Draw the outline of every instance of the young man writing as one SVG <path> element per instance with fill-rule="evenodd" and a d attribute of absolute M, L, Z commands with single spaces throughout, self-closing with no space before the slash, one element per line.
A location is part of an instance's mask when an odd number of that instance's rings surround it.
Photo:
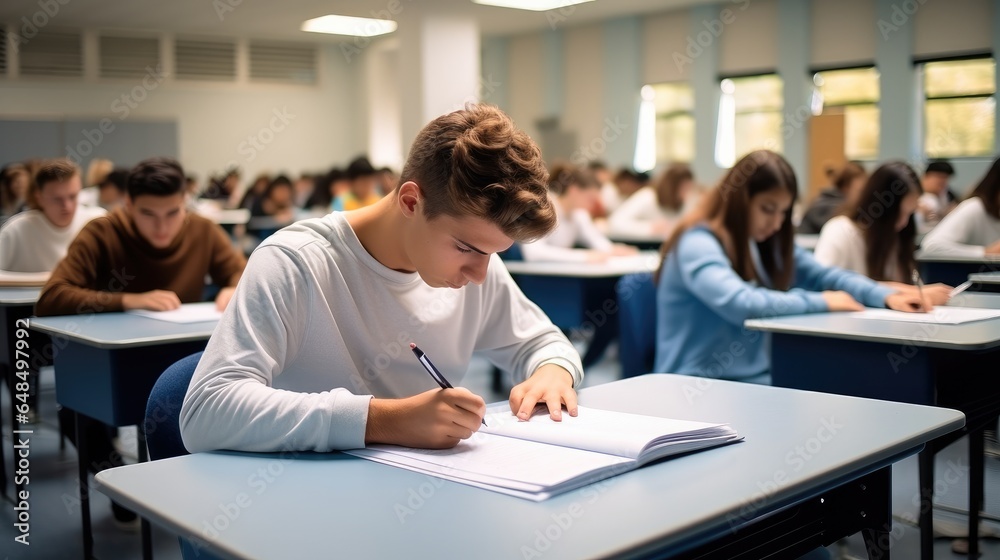
<path fill-rule="evenodd" d="M 189 386 L 180 419 L 184 443 L 190 451 L 225 449 L 256 451 L 350 449 L 377 442 L 429 448 L 452 447 L 478 430 L 486 410 L 482 399 L 465 389 L 440 389 L 409 351 L 408 342 L 417 342 L 452 383 L 465 373 L 474 350 L 524 380 L 510 391 L 510 410 L 526 421 L 537 403 L 544 403 L 553 419 L 561 419 L 562 407 L 576 415 L 575 386 L 583 379 L 579 356 L 562 333 L 518 289 L 495 254 L 518 242 L 543 236 L 555 226 L 555 212 L 547 196 L 546 173 L 537 146 L 497 108 L 477 104 L 435 119 L 418 134 L 396 189 L 370 207 L 300 222 L 268 238 L 254 253 L 237 293 L 212 337 Z"/>
<path fill-rule="evenodd" d="M 167 158 L 151 158 L 140 163 L 129 173 L 125 206 L 91 222 L 81 231 L 43 289 L 35 309 L 37 316 L 119 311 L 131 309 L 168 310 L 177 308 L 180 304 L 201 301 L 205 290 L 205 276 L 210 275 L 214 283 L 222 288 L 216 299 L 219 309 L 225 308 L 243 271 L 245 259 L 232 245 L 227 234 L 217 224 L 187 211 L 184 173 L 179 164 Z"/>
<path fill-rule="evenodd" d="M 216 299 L 217 307 L 225 308 L 244 269 L 246 259 L 233 248 L 228 236 L 219 226 L 195 214 L 187 214 L 184 171 L 174 160 L 153 157 L 140 163 L 128 174 L 125 206 L 92 221 L 82 229 L 53 273 L 36 303 L 35 312 L 37 316 L 96 313 L 134 309 L 167 310 L 178 308 L 180 304 L 202 301 L 207 274 L 222 288 Z M 109 428 L 95 420 L 80 415 L 80 430 L 87 432 L 88 456 L 81 459 L 93 473 L 124 463 L 112 444 Z M 75 443 L 74 416 L 64 409 L 60 411 L 61 426 L 65 434 Z M 129 523 L 137 519 L 134 513 L 113 504 L 114 517 L 118 522 Z"/>

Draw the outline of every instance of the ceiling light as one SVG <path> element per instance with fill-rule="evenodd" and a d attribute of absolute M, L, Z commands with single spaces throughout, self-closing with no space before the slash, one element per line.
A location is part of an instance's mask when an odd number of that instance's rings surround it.
<path fill-rule="evenodd" d="M 473 0 L 474 3 L 493 6 L 536 11 L 545 11 L 560 8 L 565 8 L 577 4 L 594 1 L 592 0 Z"/>
<path fill-rule="evenodd" d="M 369 18 L 334 15 L 327 15 L 305 21 L 301 27 L 301 31 L 364 37 L 371 37 L 394 32 L 397 28 L 396 21 Z"/>

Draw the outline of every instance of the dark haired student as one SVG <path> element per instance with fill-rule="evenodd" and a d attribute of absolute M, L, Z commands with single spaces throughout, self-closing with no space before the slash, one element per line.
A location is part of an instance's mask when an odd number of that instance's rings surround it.
<path fill-rule="evenodd" d="M 207 274 L 221 288 L 215 303 L 221 308 L 226 306 L 243 271 L 246 259 L 233 249 L 228 236 L 217 224 L 187 211 L 184 173 L 179 164 L 170 159 L 154 158 L 141 162 L 128 174 L 126 205 L 88 223 L 69 246 L 66 256 L 57 266 L 41 293 L 35 308 L 37 316 L 98 313 L 132 309 L 171 310 L 183 303 L 202 301 Z M 109 428 L 98 421 L 80 415 L 82 429 L 87 432 L 88 456 L 83 459 L 93 473 L 123 463 L 112 445 Z M 74 416 L 64 409 L 59 412 L 62 427 L 71 440 L 75 440 Z M 115 521 L 125 523 L 134 522 L 136 515 L 113 503 Z"/>

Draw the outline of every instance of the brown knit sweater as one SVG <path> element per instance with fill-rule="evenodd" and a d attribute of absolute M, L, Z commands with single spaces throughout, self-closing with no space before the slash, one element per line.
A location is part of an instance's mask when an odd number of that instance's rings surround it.
<path fill-rule="evenodd" d="M 196 214 L 188 213 L 184 227 L 168 248 L 156 249 L 141 237 L 131 218 L 123 208 L 87 223 L 71 244 L 64 259 L 56 267 L 36 303 L 35 312 L 37 316 L 81 314 L 96 312 L 122 311 L 122 293 L 141 293 L 153 290 L 167 290 L 175 292 L 183 303 L 202 301 L 206 275 L 210 275 L 214 283 L 223 286 L 236 286 L 246 264 L 245 258 L 235 250 L 225 231 L 212 222 Z"/>

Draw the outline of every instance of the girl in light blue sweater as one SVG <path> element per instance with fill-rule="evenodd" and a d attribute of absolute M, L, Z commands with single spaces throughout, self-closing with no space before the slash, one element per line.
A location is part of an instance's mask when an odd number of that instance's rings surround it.
<path fill-rule="evenodd" d="M 703 205 L 682 222 L 660 250 L 663 260 L 657 281 L 657 344 L 654 371 L 765 383 L 770 383 L 767 335 L 742 327 L 745 319 L 831 311 L 854 311 L 868 306 L 910 311 L 922 310 L 920 299 L 915 294 L 899 293 L 858 274 L 818 264 L 807 250 L 794 246 L 790 210 L 797 197 L 797 183 L 792 168 L 779 154 L 763 150 L 745 155 L 725 176 L 718 188 L 707 195 Z"/>

